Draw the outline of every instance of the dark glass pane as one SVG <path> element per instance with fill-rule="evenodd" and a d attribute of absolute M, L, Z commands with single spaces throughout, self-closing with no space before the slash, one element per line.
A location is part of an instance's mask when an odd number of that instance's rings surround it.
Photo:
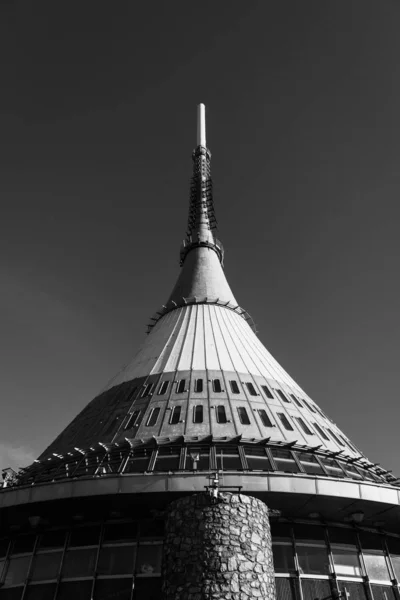
<path fill-rule="evenodd" d="M 53 600 L 56 588 L 56 583 L 47 583 L 49 584 L 28 585 L 24 598 L 24 600 Z"/>
<path fill-rule="evenodd" d="M 189 446 L 187 449 L 186 460 L 185 468 L 189 470 L 195 469 L 200 470 L 210 470 L 209 449 L 210 448 L 204 447 Z"/>
<path fill-rule="evenodd" d="M 140 525 L 140 539 L 147 538 L 162 538 L 164 535 L 164 522 L 160 519 L 148 519 L 146 520 L 141 520 Z"/>
<path fill-rule="evenodd" d="M 342 467 L 344 467 L 347 474 L 349 476 L 354 479 L 360 480 L 364 479 L 363 478 L 361 474 L 354 465 L 347 464 L 345 463 L 341 463 Z"/>
<path fill-rule="evenodd" d="M 246 455 L 247 462 L 250 470 L 268 471 L 272 470 L 270 463 L 269 458 L 266 452 L 265 448 L 259 447 L 246 447 L 245 451 Z"/>
<path fill-rule="evenodd" d="M 196 423 L 202 423 L 203 421 L 203 406 L 201 405 L 196 405 L 193 410 L 193 422 Z"/>
<path fill-rule="evenodd" d="M 296 548 L 299 562 L 300 574 L 329 574 L 329 561 L 326 548 L 322 546 L 310 546 L 297 543 Z"/>
<path fill-rule="evenodd" d="M 94 600 L 130 600 L 133 586 L 133 578 L 124 578 L 122 579 L 97 579 L 95 587 Z M 148 595 L 145 600 L 149 600 Z"/>
<path fill-rule="evenodd" d="M 128 429 L 134 426 L 140 414 L 140 411 L 134 411 L 130 416 L 127 423 L 126 424 L 125 429 Z"/>
<path fill-rule="evenodd" d="M 285 414 L 281 413 L 277 413 L 277 414 L 283 425 L 286 430 L 293 431 L 293 428 Z"/>
<path fill-rule="evenodd" d="M 162 544 L 142 544 L 138 546 L 138 553 L 136 567 L 136 572 L 143 575 L 151 575 L 157 573 L 161 573 L 162 551 Z"/>
<path fill-rule="evenodd" d="M 152 410 L 148 418 L 146 425 L 149 426 L 154 426 L 157 422 L 158 416 L 160 412 L 160 409 L 161 408 L 157 407 L 153 409 Z"/>
<path fill-rule="evenodd" d="M 111 546 L 109 547 L 103 547 L 100 551 L 97 569 L 98 574 L 103 575 L 112 575 L 133 574 L 134 562 L 136 547 L 134 546 Z"/>
<path fill-rule="evenodd" d="M 37 554 L 34 558 L 33 563 L 32 571 L 30 576 L 33 581 L 42 581 L 47 580 L 56 579 L 59 571 L 62 555 L 62 551 L 58 552 L 53 552 Z"/>
<path fill-rule="evenodd" d="M 97 548 L 92 548 L 90 549 L 68 550 L 65 554 L 62 569 L 62 578 L 84 577 L 93 576 L 97 553 Z"/>
<path fill-rule="evenodd" d="M 110 542 L 124 542 L 135 541 L 137 537 L 137 533 L 138 529 L 136 522 L 124 522 L 126 523 L 109 524 L 105 526 L 104 536 L 103 543 Z"/>
<path fill-rule="evenodd" d="M 165 472 L 179 469 L 180 455 L 180 448 L 172 447 L 167 448 L 160 448 L 158 451 L 157 458 L 155 462 L 154 471 L 161 471 Z"/>
<path fill-rule="evenodd" d="M 17 587 L 8 589 L 0 588 L 0 600 L 20 600 L 22 596 L 23 587 Z"/>
<path fill-rule="evenodd" d="M 231 446 L 232 447 L 227 446 L 223 448 L 216 448 L 217 462 L 217 468 L 223 470 L 243 470 L 238 448 Z"/>
<path fill-rule="evenodd" d="M 136 600 L 158 600 L 162 597 L 161 590 L 161 586 L 162 582 L 161 578 L 141 578 L 137 577 L 135 581 L 135 585 L 133 599 Z"/>
<path fill-rule="evenodd" d="M 346 476 L 345 475 L 338 462 L 334 459 L 329 458 L 325 457 L 320 457 L 321 461 L 325 467 L 328 473 L 328 475 L 335 477 L 343 478 Z"/>
<path fill-rule="evenodd" d="M 331 430 L 333 429 L 328 428 L 328 430 L 333 439 L 335 440 L 338 445 L 343 446 L 344 446 L 344 444 L 342 440 Z"/>
<path fill-rule="evenodd" d="M 325 474 L 323 470 L 316 457 L 310 453 L 301 452 L 297 452 L 297 456 L 299 459 L 306 473 L 310 474 L 323 475 Z"/>
<path fill-rule="evenodd" d="M 272 393 L 267 385 L 261 385 L 261 387 L 265 394 L 268 398 L 273 399 L 274 397 Z"/>
<path fill-rule="evenodd" d="M 382 540 L 383 540 L 382 536 L 378 534 L 364 531 L 359 531 L 359 535 L 361 546 L 364 552 L 373 551 L 379 551 L 381 554 L 383 551 Z"/>
<path fill-rule="evenodd" d="M 242 424 L 249 425 L 250 423 L 250 421 L 245 407 L 238 407 L 237 410 L 238 411 L 239 419 Z"/>
<path fill-rule="evenodd" d="M 336 527 L 334 528 L 328 528 L 329 537 L 331 544 L 350 545 L 356 546 L 356 541 L 355 534 L 353 530 L 349 528 L 340 528 Z"/>
<path fill-rule="evenodd" d="M 302 418 L 298 417 L 295 417 L 296 420 L 300 427 L 303 431 L 305 433 L 308 435 L 313 435 L 313 433 L 309 428 Z"/>
<path fill-rule="evenodd" d="M 304 404 L 306 405 L 311 412 L 316 413 L 316 411 L 314 407 L 309 403 L 305 400 L 303 399 Z"/>
<path fill-rule="evenodd" d="M 282 471 L 291 472 L 298 472 L 299 469 L 290 451 L 285 449 L 276 448 L 272 448 L 271 451 L 274 458 L 274 461 L 276 465 L 278 470 Z"/>
<path fill-rule="evenodd" d="M 138 472 L 145 472 L 148 468 L 150 460 L 152 453 L 152 449 L 144 448 L 136 448 L 130 452 L 130 456 L 124 469 L 123 473 Z"/>
<path fill-rule="evenodd" d="M 216 414 L 217 422 L 223 424 L 227 422 L 225 407 L 223 405 L 219 405 L 216 409 Z"/>
<path fill-rule="evenodd" d="M 229 382 L 231 390 L 233 394 L 239 394 L 240 392 L 239 386 L 235 380 L 230 380 Z"/>
<path fill-rule="evenodd" d="M 70 536 L 69 545 L 71 547 L 75 547 L 97 545 L 99 541 L 100 531 L 100 526 L 90 526 L 86 527 L 76 528 L 72 529 Z"/>
<path fill-rule="evenodd" d="M 328 437 L 320 426 L 315 422 L 313 422 L 313 425 L 322 438 L 327 441 L 330 441 Z"/>
<path fill-rule="evenodd" d="M 41 535 L 39 540 L 38 549 L 51 549 L 60 548 L 64 547 L 66 534 L 66 530 L 61 530 L 59 531 L 52 531 L 45 533 Z"/>
<path fill-rule="evenodd" d="M 299 582 L 293 578 L 286 578 L 280 577 L 275 579 L 276 589 L 276 596 L 278 600 L 300 600 L 301 597 L 299 589 Z"/>
<path fill-rule="evenodd" d="M 213 391 L 217 393 L 223 392 L 222 391 L 221 383 L 219 379 L 214 379 L 213 382 Z"/>
<path fill-rule="evenodd" d="M 9 544 L 9 539 L 8 538 L 0 540 L 0 558 L 6 556 Z"/>
<path fill-rule="evenodd" d="M 255 396 L 257 395 L 256 389 L 255 389 L 254 385 L 250 382 L 246 382 L 246 384 L 245 384 L 250 394 L 250 395 Z"/>
<path fill-rule="evenodd" d="M 279 390 L 276 390 L 282 400 L 287 403 L 290 403 L 290 401 L 282 391 L 283 390 L 277 389 Z"/>
<path fill-rule="evenodd" d="M 160 386 L 159 389 L 158 393 L 159 395 L 163 395 L 167 392 L 169 384 L 169 381 L 163 381 Z"/>
<path fill-rule="evenodd" d="M 92 581 L 77 581 L 73 582 L 61 582 L 58 589 L 57 600 L 91 600 Z"/>
<path fill-rule="evenodd" d="M 290 524 L 284 523 L 280 523 L 272 520 L 270 525 L 271 529 L 271 533 L 273 542 L 278 541 L 291 541 L 291 531 L 292 529 Z"/>
<path fill-rule="evenodd" d="M 183 379 L 178 382 L 177 387 L 176 389 L 177 393 L 181 393 L 185 392 L 185 385 L 186 381 L 187 380 Z"/>
<path fill-rule="evenodd" d="M 4 580 L 4 585 L 9 586 L 24 583 L 27 576 L 30 563 L 31 559 L 31 556 L 25 556 L 19 557 L 11 558 L 9 563 Z"/>
<path fill-rule="evenodd" d="M 301 585 L 303 594 L 303 600 L 314 600 L 318 599 L 321 600 L 326 598 L 331 599 L 331 591 L 330 584 L 328 580 L 321 580 L 305 579 L 301 581 Z"/>
<path fill-rule="evenodd" d="M 12 550 L 12 554 L 32 552 L 33 550 L 36 538 L 36 535 L 23 535 L 17 537 L 14 541 Z"/>
<path fill-rule="evenodd" d="M 357 551 L 349 547 L 348 549 L 344 549 L 332 546 L 332 553 L 334 561 L 335 566 L 335 570 L 337 574 L 347 576 L 361 576 L 361 568 L 359 559 Z"/>
<path fill-rule="evenodd" d="M 341 592 L 347 591 L 351 600 L 367 600 L 367 597 L 364 585 L 363 583 L 359 583 L 348 581 L 338 581 L 338 587 Z"/>
<path fill-rule="evenodd" d="M 295 569 L 293 551 L 292 544 L 272 544 L 274 568 L 276 573 L 293 573 Z"/>
<path fill-rule="evenodd" d="M 170 424 L 175 424 L 179 423 L 181 411 L 181 406 L 174 406 L 171 412 L 170 420 Z"/>
<path fill-rule="evenodd" d="M 260 417 L 262 424 L 267 427 L 272 427 L 273 425 L 265 409 L 258 409 L 258 413 Z"/>
<path fill-rule="evenodd" d="M 290 394 L 295 403 L 301 408 L 303 408 L 303 406 L 299 399 L 293 394 Z"/>
<path fill-rule="evenodd" d="M 395 600 L 395 596 L 393 588 L 389 586 L 378 585 L 376 584 L 371 584 L 371 587 L 373 595 L 373 599 L 376 600 Z"/>
<path fill-rule="evenodd" d="M 203 391 L 203 379 L 201 378 L 195 380 L 195 385 L 194 389 L 196 393 L 202 393 Z"/>

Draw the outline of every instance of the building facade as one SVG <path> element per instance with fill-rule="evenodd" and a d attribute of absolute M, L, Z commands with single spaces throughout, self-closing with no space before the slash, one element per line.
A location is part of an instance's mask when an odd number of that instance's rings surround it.
<path fill-rule="evenodd" d="M 400 600 L 400 490 L 398 478 L 368 459 L 275 360 L 257 337 L 250 315 L 236 302 L 223 271 L 224 248 L 217 238 L 211 179 L 211 154 L 206 145 L 204 104 L 198 107 L 197 144 L 192 156 L 193 164 L 187 232 L 180 253 L 181 272 L 169 298 L 151 319 L 146 339 L 131 362 L 78 415 L 32 465 L 16 473 L 6 469 L 0 496 L 0 600 L 151 600 L 251 599 L 307 600 L 349 597 L 353 600 Z"/>

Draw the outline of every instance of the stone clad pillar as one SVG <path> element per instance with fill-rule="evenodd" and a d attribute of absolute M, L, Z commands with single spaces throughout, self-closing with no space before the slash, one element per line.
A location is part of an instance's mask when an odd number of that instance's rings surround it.
<path fill-rule="evenodd" d="M 259 598 L 263 600 L 275 600 L 275 583 L 270 529 L 267 506 L 258 499 L 240 494 L 220 493 L 216 498 L 207 493 L 203 493 L 181 498 L 171 503 L 167 510 L 166 533 L 164 551 L 163 576 L 163 600 L 249 600 Z"/>

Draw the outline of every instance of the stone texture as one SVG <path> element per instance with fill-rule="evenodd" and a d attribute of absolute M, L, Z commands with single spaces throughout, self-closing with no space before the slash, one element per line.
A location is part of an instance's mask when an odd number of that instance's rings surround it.
<path fill-rule="evenodd" d="M 163 575 L 163 600 L 251 600 L 259 597 L 265 600 L 275 600 L 275 584 L 268 510 L 265 504 L 253 497 L 228 493 L 220 493 L 217 498 L 207 493 L 181 498 L 171 503 L 168 509 L 164 550 Z"/>

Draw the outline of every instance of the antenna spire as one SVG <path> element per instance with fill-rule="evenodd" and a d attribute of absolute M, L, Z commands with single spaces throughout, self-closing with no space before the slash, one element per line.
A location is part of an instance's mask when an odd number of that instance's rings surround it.
<path fill-rule="evenodd" d="M 197 107 L 197 146 L 201 146 L 206 147 L 206 130 L 205 109 L 205 105 L 201 102 Z"/>

